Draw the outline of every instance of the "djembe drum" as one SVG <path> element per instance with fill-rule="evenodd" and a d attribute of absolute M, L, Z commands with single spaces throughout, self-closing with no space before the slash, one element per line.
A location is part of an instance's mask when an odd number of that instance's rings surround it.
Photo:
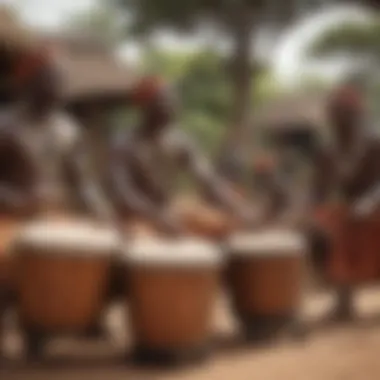
<path fill-rule="evenodd" d="M 15 218 L 0 218 L 0 287 L 3 292 L 8 292 L 12 290 L 12 271 L 11 252 L 10 248 L 12 244 L 13 239 L 17 232 L 18 228 L 20 225 L 20 221 Z"/>
<path fill-rule="evenodd" d="M 130 292 L 128 301 L 130 310 L 131 326 L 135 342 L 134 359 L 144 363 L 169 364 L 183 364 L 207 358 L 208 346 L 210 335 L 213 304 L 217 295 L 219 275 L 221 267 L 221 258 L 215 246 L 209 243 L 193 240 L 178 240 L 172 241 L 141 239 L 132 244 L 126 257 Z"/>
<path fill-rule="evenodd" d="M 314 216 L 317 222 L 320 230 L 325 236 L 326 241 L 328 242 L 327 251 L 322 261 L 322 265 L 317 265 L 321 274 L 331 285 L 357 285 L 372 282 L 377 280 L 379 275 L 380 253 L 380 216 L 378 212 L 373 213 L 372 215 L 361 218 L 354 215 L 347 206 L 341 205 L 335 205 L 335 207 L 330 207 L 320 211 Z"/>
<path fill-rule="evenodd" d="M 16 218 L 4 218 L 0 218 L 0 358 L 1 356 L 1 344 L 3 336 L 4 327 L 3 326 L 3 317 L 6 310 L 10 303 L 14 288 L 13 283 L 14 285 L 13 277 L 11 248 L 13 239 L 17 232 L 17 229 L 20 223 Z"/>
<path fill-rule="evenodd" d="M 300 301 L 305 245 L 302 237 L 295 233 L 277 230 L 270 230 L 256 233 L 235 235 L 231 237 L 228 243 L 228 249 L 230 253 L 230 260 L 228 270 L 228 282 L 235 312 L 243 328 L 247 338 L 254 340 L 272 337 L 277 332 L 287 325 L 295 322 Z"/>
<path fill-rule="evenodd" d="M 32 355 L 39 355 L 46 337 L 51 334 L 70 333 L 85 333 L 96 324 L 105 305 L 105 296 L 111 258 L 117 247 L 117 238 L 113 232 L 85 224 L 61 222 L 40 222 L 26 227 L 21 231 L 14 245 L 16 280 L 17 310 L 21 323 L 24 328 L 28 353 Z"/>

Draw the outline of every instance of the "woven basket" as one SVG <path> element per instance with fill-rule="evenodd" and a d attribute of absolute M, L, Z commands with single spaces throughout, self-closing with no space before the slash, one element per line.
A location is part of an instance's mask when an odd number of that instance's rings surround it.
<path fill-rule="evenodd" d="M 143 267 L 145 268 L 133 268 L 128 271 L 130 291 L 129 305 L 131 316 L 131 325 L 137 346 L 155 350 L 170 350 L 191 348 L 206 343 L 210 336 L 210 329 L 213 304 L 216 296 L 218 281 L 218 271 L 211 268 L 191 268 L 187 269 Z"/>
<path fill-rule="evenodd" d="M 303 267 L 302 258 L 294 255 L 288 257 L 284 256 L 267 258 L 259 257 L 235 258 L 232 262 L 229 269 L 229 284 L 234 305 L 240 316 L 248 317 L 263 316 L 276 316 L 280 317 L 290 315 L 298 308 L 300 297 Z"/>
<path fill-rule="evenodd" d="M 110 262 L 109 258 L 96 258 L 76 256 L 73 251 L 69 257 L 65 251 L 60 256 L 57 252 L 53 256 L 44 255 L 31 249 L 24 250 L 17 255 L 16 263 L 17 277 L 18 313 L 23 324 L 50 332 L 73 331 L 84 329 L 96 323 L 104 306 L 106 286 Z"/>

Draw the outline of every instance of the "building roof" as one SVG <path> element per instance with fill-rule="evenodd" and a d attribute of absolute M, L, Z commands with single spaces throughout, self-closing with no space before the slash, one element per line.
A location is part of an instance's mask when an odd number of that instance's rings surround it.
<path fill-rule="evenodd" d="M 5 6 L 0 6 L 0 44 L 12 48 L 10 49 L 21 50 L 27 49 L 31 47 L 35 44 L 37 40 L 37 36 L 33 32 L 33 30 L 29 28 L 21 22 L 10 8 Z"/>
<path fill-rule="evenodd" d="M 258 127 L 278 131 L 298 128 L 319 128 L 325 126 L 325 106 L 327 95 L 324 91 L 317 93 L 299 93 L 292 95 L 282 96 L 266 104 L 258 110 L 254 119 L 254 125 Z"/>
<path fill-rule="evenodd" d="M 82 36 L 63 35 L 55 36 L 50 35 L 44 38 L 56 49 L 57 62 L 61 69 L 64 77 L 64 90 L 65 96 L 68 102 L 73 102 L 90 99 L 106 99 L 116 97 L 126 97 L 135 76 L 130 68 L 118 60 L 112 48 L 105 45 L 94 39 Z"/>

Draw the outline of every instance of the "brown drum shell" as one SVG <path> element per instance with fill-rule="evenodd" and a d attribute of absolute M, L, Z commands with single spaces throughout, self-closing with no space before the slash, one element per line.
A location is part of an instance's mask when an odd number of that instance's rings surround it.
<path fill-rule="evenodd" d="M 331 252 L 329 252 L 325 273 L 326 278 L 333 284 L 343 284 L 354 285 L 372 282 L 379 278 L 380 274 L 380 213 L 378 212 L 368 218 L 362 219 L 356 219 L 346 206 L 330 206 L 319 212 L 319 221 L 326 231 L 332 238 Z M 322 214 L 325 218 L 320 218 Z"/>
<path fill-rule="evenodd" d="M 20 225 L 20 221 L 15 218 L 6 218 L 2 217 L 4 218 L 0 218 L 0 285 L 3 289 L 12 290 L 13 288 L 13 267 L 12 256 L 9 251 L 11 243 Z"/>
<path fill-rule="evenodd" d="M 293 314 L 298 308 L 300 299 L 302 282 L 303 262 L 300 256 L 280 256 L 268 258 L 258 257 L 254 257 L 234 258 L 230 265 L 228 273 L 229 283 L 232 299 L 236 310 L 241 317 L 270 316 L 276 316 L 281 317 Z"/>
<path fill-rule="evenodd" d="M 163 268 L 130 268 L 128 271 L 130 291 L 129 305 L 131 318 L 131 325 L 135 338 L 136 345 L 155 350 L 187 349 L 204 343 L 209 340 L 213 306 L 216 296 L 219 277 L 218 270 L 209 268 L 205 269 L 195 268 L 185 269 L 171 268 L 167 269 Z"/>
<path fill-rule="evenodd" d="M 60 255 L 56 253 L 52 256 L 36 253 L 31 249 L 17 256 L 16 262 L 17 278 L 17 293 L 18 299 L 17 308 L 20 319 L 25 326 L 42 329 L 48 332 L 77 331 L 93 325 L 97 321 L 104 306 L 106 287 L 110 262 L 108 258 L 100 258 L 75 256 L 71 254 L 69 258 L 66 251 Z"/>

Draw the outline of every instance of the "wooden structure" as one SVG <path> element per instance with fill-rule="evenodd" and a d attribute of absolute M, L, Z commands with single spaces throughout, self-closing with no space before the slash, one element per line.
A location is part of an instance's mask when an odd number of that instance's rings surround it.
<path fill-rule="evenodd" d="M 12 80 L 12 68 L 19 55 L 25 52 L 33 47 L 37 41 L 37 37 L 24 25 L 19 21 L 14 13 L 10 9 L 0 6 L 0 105 L 2 105 L 12 101 L 15 95 Z"/>
<path fill-rule="evenodd" d="M 318 93 L 299 93 L 295 95 L 290 95 L 278 98 L 259 109 L 253 122 L 255 129 L 259 129 L 265 139 L 269 139 L 271 143 L 280 144 L 290 144 L 301 150 L 307 152 L 313 149 L 318 143 L 320 138 L 325 136 L 328 132 L 327 127 L 327 122 L 325 116 L 325 105 L 327 97 L 326 93 L 320 92 Z"/>

